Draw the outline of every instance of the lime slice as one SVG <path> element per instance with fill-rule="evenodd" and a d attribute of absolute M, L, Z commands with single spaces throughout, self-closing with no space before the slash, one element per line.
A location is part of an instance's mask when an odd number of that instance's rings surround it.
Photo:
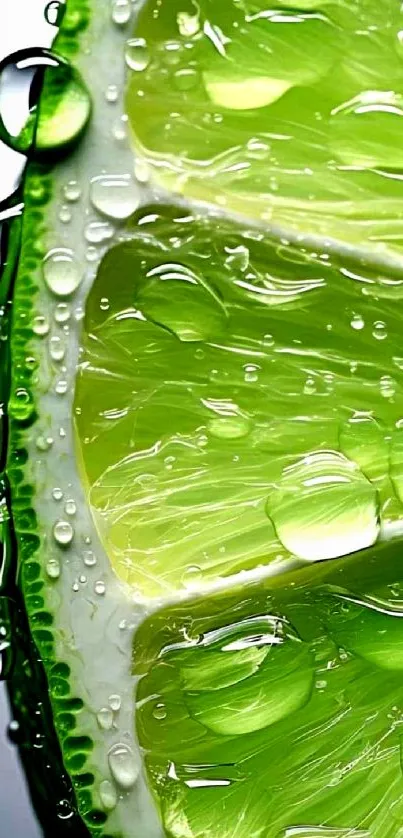
<path fill-rule="evenodd" d="M 164 0 L 135 9 L 125 0 L 88 6 L 71 0 L 55 47 L 65 60 L 76 59 L 81 95 L 60 113 L 46 84 L 38 113 L 48 116 L 46 163 L 29 163 L 24 184 L 25 213 L 22 228 L 11 220 L 11 244 L 1 299 L 6 313 L 12 296 L 10 385 L 5 353 L 4 399 L 7 404 L 7 476 L 1 510 L 6 558 L 18 542 L 19 586 L 29 620 L 30 638 L 23 632 L 12 690 L 23 717 L 34 724 L 21 694 L 38 695 L 43 726 L 31 737 L 36 795 L 71 834 L 105 838 L 397 838 L 402 823 L 400 751 L 403 477 L 401 307 L 402 298 L 400 166 L 400 17 L 395 4 L 355 3 L 277 2 Z M 76 138 L 91 112 L 89 131 L 72 156 L 54 159 L 61 138 Z M 14 607 L 1 603 L 8 638 Z M 48 788 L 49 769 L 58 782 L 57 791 Z"/>

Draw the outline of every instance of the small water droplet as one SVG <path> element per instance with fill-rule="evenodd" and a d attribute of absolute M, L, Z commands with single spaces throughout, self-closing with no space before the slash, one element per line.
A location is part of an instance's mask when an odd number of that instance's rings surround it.
<path fill-rule="evenodd" d="M 9 413 L 17 422 L 25 422 L 31 419 L 34 414 L 34 410 L 35 410 L 32 398 L 30 392 L 25 388 L 19 386 L 12 395 L 9 402 Z"/>
<path fill-rule="evenodd" d="M 112 133 L 114 138 L 117 142 L 122 143 L 127 140 L 128 132 L 128 120 L 126 115 L 123 115 L 114 123 L 112 129 Z"/>
<path fill-rule="evenodd" d="M 114 694 L 109 697 L 109 705 L 113 712 L 119 712 L 121 708 L 122 703 L 121 696 L 117 694 Z"/>
<path fill-rule="evenodd" d="M 109 752 L 108 757 L 111 773 L 116 783 L 124 790 L 128 791 L 133 788 L 139 775 L 139 769 L 136 764 L 132 750 L 127 744 L 115 744 Z"/>
<path fill-rule="evenodd" d="M 67 323 L 71 316 L 71 311 L 70 306 L 66 303 L 59 303 L 55 309 L 54 317 L 57 323 L 62 324 Z"/>
<path fill-rule="evenodd" d="M 376 489 L 353 462 L 336 451 L 316 451 L 284 469 L 281 479 L 269 498 L 267 510 L 274 523 L 279 538 L 289 552 L 307 561 L 314 561 L 336 558 L 371 546 L 377 539 L 379 530 L 378 513 L 378 498 Z"/>
<path fill-rule="evenodd" d="M 112 784 L 109 780 L 105 780 L 101 782 L 99 789 L 99 794 L 102 805 L 106 811 L 112 811 L 116 807 L 117 803 L 117 794 L 116 790 Z"/>
<path fill-rule="evenodd" d="M 73 592 L 77 593 L 79 590 L 79 585 L 78 580 L 75 580 L 75 581 L 72 586 L 72 588 Z"/>
<path fill-rule="evenodd" d="M 61 395 L 61 396 L 66 394 L 68 389 L 68 383 L 66 379 L 61 379 L 57 381 L 55 388 L 55 392 L 59 395 Z"/>
<path fill-rule="evenodd" d="M 260 368 L 258 365 L 252 364 L 248 364 L 244 366 L 244 378 L 245 382 L 250 383 L 254 383 L 258 381 L 258 375 Z"/>
<path fill-rule="evenodd" d="M 148 163 L 144 159 L 140 158 L 136 158 L 134 165 L 134 173 L 135 177 L 138 182 L 144 184 L 149 182 L 150 176 L 150 169 Z"/>
<path fill-rule="evenodd" d="M 74 534 L 74 530 L 72 526 L 69 522 L 61 520 L 61 521 L 56 522 L 53 528 L 53 534 L 54 538 L 58 545 L 65 547 L 69 546 L 73 540 Z"/>
<path fill-rule="evenodd" d="M 98 250 L 94 247 L 92 246 L 87 248 L 86 254 L 86 258 L 88 262 L 94 262 L 98 260 L 99 256 Z"/>
<path fill-rule="evenodd" d="M 41 435 L 36 438 L 36 446 L 39 451 L 43 452 L 47 452 L 52 446 L 54 441 L 52 437 L 48 436 Z"/>
<path fill-rule="evenodd" d="M 131 6 L 129 0 L 115 0 L 112 4 L 112 19 L 115 24 L 119 26 L 123 26 L 127 24 L 130 20 L 131 16 Z"/>
<path fill-rule="evenodd" d="M 273 335 L 268 333 L 264 335 L 263 340 L 263 344 L 266 348 L 270 348 L 275 345 L 273 344 L 275 343 Z"/>
<path fill-rule="evenodd" d="M 101 311 L 108 311 L 110 307 L 110 303 L 108 298 L 106 297 L 102 297 L 100 301 L 100 307 Z"/>
<path fill-rule="evenodd" d="M 68 800 L 63 799 L 57 802 L 56 807 L 57 817 L 61 820 L 67 820 L 73 817 L 75 813 L 71 805 Z"/>
<path fill-rule="evenodd" d="M 351 327 L 355 330 L 361 330 L 365 327 L 365 323 L 361 315 L 357 314 L 354 314 L 351 320 Z"/>
<path fill-rule="evenodd" d="M 80 199 L 81 195 L 81 188 L 79 184 L 76 180 L 70 180 L 64 187 L 64 196 L 66 200 L 72 203 L 76 202 Z"/>
<path fill-rule="evenodd" d="M 43 263 L 43 271 L 45 282 L 52 293 L 60 297 L 68 297 L 75 293 L 82 280 L 82 272 L 72 250 L 65 248 L 54 248 L 46 256 Z"/>
<path fill-rule="evenodd" d="M 199 11 L 192 15 L 187 12 L 179 12 L 177 15 L 177 23 L 179 31 L 182 36 L 187 38 L 191 38 L 199 32 L 200 28 L 200 13 Z"/>
<path fill-rule="evenodd" d="M 196 69 L 190 68 L 183 68 L 176 71 L 174 75 L 174 83 L 178 90 L 185 92 L 193 89 L 199 84 L 200 80 L 200 75 Z"/>
<path fill-rule="evenodd" d="M 244 272 L 248 269 L 250 256 L 249 248 L 248 248 L 243 245 L 232 248 L 228 247 L 224 248 L 227 255 L 225 262 L 226 266 L 234 270 Z"/>
<path fill-rule="evenodd" d="M 89 550 L 83 552 L 83 558 L 84 564 L 88 567 L 92 567 L 96 565 L 97 561 L 97 559 L 93 551 Z"/>
<path fill-rule="evenodd" d="M 104 596 L 106 592 L 106 587 L 105 582 L 101 581 L 97 581 L 94 586 L 94 590 L 97 595 L 100 596 Z"/>
<path fill-rule="evenodd" d="M 89 243 L 98 244 L 108 240 L 112 238 L 115 232 L 113 226 L 108 222 L 90 222 L 87 226 L 85 232 L 85 237 Z"/>
<path fill-rule="evenodd" d="M 114 103 L 118 101 L 119 95 L 119 89 L 116 84 L 111 84 L 106 88 L 105 95 L 106 101 L 110 103 Z"/>
<path fill-rule="evenodd" d="M 66 501 L 65 506 L 65 510 L 66 514 L 70 516 L 74 516 L 76 514 L 77 510 L 77 506 L 75 500 L 70 498 Z"/>
<path fill-rule="evenodd" d="M 47 4 L 44 12 L 46 21 L 51 25 L 59 27 L 61 25 L 64 15 L 66 7 L 64 2 L 60 2 L 60 0 L 53 0 Z"/>
<path fill-rule="evenodd" d="M 105 707 L 100 710 L 97 715 L 97 720 L 99 725 L 101 729 L 106 730 L 111 730 L 113 725 L 114 718 L 111 709 Z"/>
<path fill-rule="evenodd" d="M 155 707 L 153 711 L 153 717 L 157 720 L 163 720 L 167 717 L 167 712 L 164 704 L 158 703 Z"/>
<path fill-rule="evenodd" d="M 372 333 L 374 338 L 378 340 L 384 340 L 387 336 L 386 326 L 384 322 L 382 321 L 375 321 L 373 325 L 373 331 Z"/>
<path fill-rule="evenodd" d="M 72 218 L 72 214 L 68 206 L 67 205 L 63 205 L 60 210 L 59 213 L 59 218 L 62 223 L 68 223 L 70 222 Z"/>
<path fill-rule="evenodd" d="M 316 391 L 316 385 L 315 380 L 311 377 L 309 377 L 306 381 L 304 385 L 303 392 L 306 395 L 313 395 Z"/>
<path fill-rule="evenodd" d="M 104 175 L 94 178 L 91 182 L 91 201 L 94 207 L 100 212 L 106 216 L 118 220 L 124 220 L 130 217 L 138 207 L 140 202 L 140 193 L 138 187 L 132 178 L 128 175 Z"/>
<path fill-rule="evenodd" d="M 189 566 L 185 571 L 182 576 L 182 581 L 183 585 L 187 588 L 193 588 L 194 586 L 198 587 L 199 584 L 203 577 L 202 570 L 199 566 L 193 565 L 195 566 Z"/>
<path fill-rule="evenodd" d="M 60 502 L 63 498 L 63 492 L 60 487 L 55 487 L 52 491 L 52 496 L 55 501 Z"/>
<path fill-rule="evenodd" d="M 80 584 L 84 585 L 85 584 L 87 583 L 87 577 L 84 575 L 80 575 L 79 580 Z"/>
<path fill-rule="evenodd" d="M 395 382 L 391 376 L 386 375 L 381 377 L 380 382 L 380 389 L 381 395 L 385 398 L 392 398 L 395 394 L 396 390 L 396 386 Z"/>
<path fill-rule="evenodd" d="M 149 66 L 150 57 L 146 41 L 142 38 L 132 38 L 127 41 L 125 47 L 125 60 L 128 67 L 132 70 L 138 72 L 142 72 Z"/>
<path fill-rule="evenodd" d="M 34 318 L 33 323 L 33 330 L 36 335 L 40 337 L 46 336 L 49 332 L 49 328 L 50 328 L 48 320 L 44 316 L 40 315 Z"/>
<path fill-rule="evenodd" d="M 66 351 L 66 347 L 64 342 L 60 336 L 55 335 L 50 338 L 49 344 L 49 352 L 52 360 L 56 362 L 60 362 L 64 359 Z"/>
<path fill-rule="evenodd" d="M 57 579 L 60 577 L 61 569 L 59 561 L 55 558 L 50 558 L 46 565 L 46 573 L 50 579 Z"/>

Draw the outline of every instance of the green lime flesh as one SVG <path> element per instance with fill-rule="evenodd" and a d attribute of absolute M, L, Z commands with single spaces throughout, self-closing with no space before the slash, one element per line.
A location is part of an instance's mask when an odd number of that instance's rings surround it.
<path fill-rule="evenodd" d="M 396 0 L 353 2 L 264 2 L 260 0 L 199 0 L 148 0 L 140 11 L 126 55 L 129 71 L 126 104 L 136 148 L 150 160 L 156 179 L 174 190 L 297 230 L 340 239 L 381 251 L 400 251 L 403 230 L 400 211 L 402 151 L 403 82 L 401 12 Z"/>

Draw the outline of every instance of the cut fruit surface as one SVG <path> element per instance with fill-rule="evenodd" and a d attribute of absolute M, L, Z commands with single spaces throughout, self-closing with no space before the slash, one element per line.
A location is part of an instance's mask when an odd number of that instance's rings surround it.
<path fill-rule="evenodd" d="M 135 641 L 134 664 L 141 677 L 137 699 L 137 723 L 141 743 L 146 750 L 148 774 L 162 813 L 167 834 L 174 837 L 267 838 L 394 837 L 402 816 L 401 798 L 403 786 L 400 763 L 402 687 L 401 683 L 402 651 L 402 576 L 398 549 L 388 547 L 372 551 L 370 572 L 365 580 L 365 561 L 352 557 L 332 567 L 331 563 L 292 574 L 288 578 L 189 605 L 165 610 L 145 622 Z M 249 670 L 240 668 L 240 653 L 253 664 Z M 220 657 L 222 682 L 216 681 Z"/>
<path fill-rule="evenodd" d="M 261 569 L 290 556 L 309 561 L 338 557 L 373 545 L 381 527 L 399 524 L 402 512 L 391 481 L 391 457 L 396 466 L 395 485 L 401 470 L 398 442 L 388 436 L 400 414 L 400 375 L 396 358 L 400 343 L 400 316 L 379 276 L 360 266 L 360 273 L 305 251 L 279 244 L 255 230 L 221 219 L 207 220 L 173 207 L 145 207 L 130 221 L 130 240 L 111 249 L 102 262 L 90 294 L 84 328 L 83 355 L 76 393 L 76 443 L 94 519 L 117 573 L 144 597 L 162 596 L 186 588 L 196 588 L 243 570 Z M 384 374 L 395 369 L 393 378 Z"/>
<path fill-rule="evenodd" d="M 130 49 L 127 55 L 129 78 L 126 103 L 136 149 L 150 161 L 157 181 L 189 197 L 199 198 L 312 235 L 333 237 L 385 253 L 400 252 L 403 231 L 400 213 L 402 151 L 401 142 L 403 77 L 401 33 L 401 10 L 395 1 L 361 0 L 347 5 L 341 0 L 328 3 L 307 2 L 283 3 L 193 0 L 147 0 L 135 23 L 133 41 L 144 60 L 133 61 Z"/>

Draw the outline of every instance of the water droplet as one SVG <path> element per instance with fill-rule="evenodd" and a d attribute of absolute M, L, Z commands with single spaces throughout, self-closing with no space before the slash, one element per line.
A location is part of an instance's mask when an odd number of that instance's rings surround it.
<path fill-rule="evenodd" d="M 60 362 L 64 359 L 66 351 L 66 347 L 64 342 L 61 337 L 56 335 L 51 337 L 49 344 L 49 352 L 52 360 L 56 362 Z"/>
<path fill-rule="evenodd" d="M 97 715 L 97 720 L 99 725 L 101 729 L 106 730 L 111 730 L 112 728 L 114 719 L 113 714 L 110 708 L 102 708 Z"/>
<path fill-rule="evenodd" d="M 56 807 L 57 817 L 61 820 L 67 820 L 73 817 L 75 813 L 71 805 L 68 800 L 65 799 L 57 801 Z"/>
<path fill-rule="evenodd" d="M 121 708 L 122 703 L 121 696 L 117 694 L 114 694 L 109 697 L 109 705 L 113 712 L 119 712 Z"/>
<path fill-rule="evenodd" d="M 46 573 L 50 579 L 57 579 L 60 577 L 61 569 L 59 561 L 55 558 L 50 558 L 46 565 Z"/>
<path fill-rule="evenodd" d="M 59 218 L 62 223 L 68 223 L 70 222 L 72 218 L 72 214 L 68 206 L 67 205 L 63 205 L 60 210 L 59 214 Z"/>
<path fill-rule="evenodd" d="M 46 336 L 49 332 L 49 322 L 44 316 L 40 315 L 34 318 L 33 323 L 33 330 L 36 335 L 40 337 Z"/>
<path fill-rule="evenodd" d="M 196 69 L 190 68 L 184 68 L 176 71 L 174 75 L 174 79 L 175 85 L 178 90 L 185 92 L 194 88 L 198 85 L 201 79 L 200 75 Z"/>
<path fill-rule="evenodd" d="M 396 384 L 391 376 L 386 375 L 381 377 L 380 382 L 380 389 L 381 395 L 385 398 L 391 398 L 395 395 L 396 389 Z"/>
<path fill-rule="evenodd" d="M 107 90 L 106 88 L 105 95 L 106 101 L 110 103 L 114 103 L 118 100 L 119 96 L 119 89 L 117 85 L 111 84 L 112 85 L 108 85 Z"/>
<path fill-rule="evenodd" d="M 190 589 L 196 586 L 197 588 L 203 576 L 201 567 L 194 565 L 196 566 L 189 566 L 183 574 L 182 578 L 182 582 L 185 587 Z"/>
<path fill-rule="evenodd" d="M 311 395 L 315 394 L 316 390 L 316 386 L 315 379 L 311 377 L 308 377 L 304 385 L 303 392 L 306 395 Z"/>
<path fill-rule="evenodd" d="M 120 143 L 125 142 L 127 138 L 128 134 L 128 120 L 126 115 L 122 115 L 113 125 L 112 132 L 114 139 Z"/>
<path fill-rule="evenodd" d="M 10 399 L 9 404 L 9 413 L 17 422 L 27 422 L 34 416 L 35 410 L 31 395 L 27 389 L 20 387 L 15 390 Z"/>
<path fill-rule="evenodd" d="M 125 60 L 128 67 L 132 70 L 138 72 L 144 71 L 148 66 L 150 59 L 150 57 L 146 41 L 142 38 L 135 38 L 127 40 L 125 48 Z"/>
<path fill-rule="evenodd" d="M 129 218 L 135 211 L 138 207 L 140 202 L 140 193 L 138 187 L 132 178 L 128 175 L 104 175 L 94 178 L 91 182 L 91 201 L 94 207 L 104 215 L 113 219 L 122 220 Z"/>
<path fill-rule="evenodd" d="M 365 327 L 365 323 L 361 315 L 357 314 L 354 314 L 351 320 L 351 327 L 355 330 L 361 330 Z"/>
<path fill-rule="evenodd" d="M 248 248 L 243 245 L 240 245 L 234 248 L 226 247 L 224 251 L 228 254 L 225 260 L 226 266 L 234 270 L 244 272 L 248 269 L 250 256 L 249 248 Z"/>
<path fill-rule="evenodd" d="M 117 784 L 124 790 L 128 791 L 133 788 L 139 775 L 139 769 L 136 764 L 132 750 L 127 744 L 116 744 L 109 752 L 108 757 L 111 773 Z"/>
<path fill-rule="evenodd" d="M 187 12 L 179 12 L 177 15 L 177 23 L 179 31 L 182 36 L 187 38 L 191 38 L 199 32 L 200 28 L 200 16 L 199 11 L 192 15 Z"/>
<path fill-rule="evenodd" d="M 72 589 L 76 594 L 79 590 L 79 584 L 77 580 L 73 583 L 72 588 Z"/>
<path fill-rule="evenodd" d="M 52 491 L 52 496 L 55 501 L 60 502 L 63 498 L 63 491 L 60 489 L 62 488 L 55 487 Z"/>
<path fill-rule="evenodd" d="M 235 440 L 245 437 L 251 431 L 251 423 L 247 416 L 236 415 L 220 416 L 216 416 L 209 421 L 208 430 L 214 436 L 220 439 Z"/>
<path fill-rule="evenodd" d="M 112 811 L 116 807 L 117 803 L 117 794 L 116 790 L 110 781 L 105 780 L 101 782 L 99 789 L 99 794 L 102 805 L 106 811 Z"/>
<path fill-rule="evenodd" d="M 82 280 L 82 272 L 73 252 L 69 249 L 65 248 L 54 248 L 46 256 L 43 263 L 43 272 L 45 281 L 52 293 L 60 297 L 69 297 L 76 291 Z"/>
<path fill-rule="evenodd" d="M 53 535 L 55 540 L 59 546 L 66 547 L 70 545 L 73 539 L 74 535 L 74 530 L 72 526 L 69 522 L 61 520 L 61 521 L 56 522 L 53 528 Z"/>
<path fill-rule="evenodd" d="M 331 133 L 330 138 L 332 152 L 342 162 L 347 165 L 368 168 L 388 167 L 399 168 L 403 165 L 403 155 L 401 145 L 401 129 L 403 113 L 403 97 L 391 90 L 373 90 L 365 90 L 333 110 L 330 126 Z"/>
<path fill-rule="evenodd" d="M 71 180 L 65 185 L 64 190 L 64 196 L 66 200 L 72 203 L 76 202 L 80 199 L 81 195 L 81 188 L 78 182 L 74 180 Z"/>
<path fill-rule="evenodd" d="M 55 392 L 59 395 L 61 395 L 61 396 L 66 394 L 68 389 L 68 383 L 66 379 L 61 379 L 57 381 L 55 388 Z"/>
<path fill-rule="evenodd" d="M 163 720 L 167 717 L 167 712 L 164 704 L 158 703 L 155 707 L 153 711 L 153 715 L 156 720 Z"/>
<path fill-rule="evenodd" d="M 373 331 L 372 333 L 374 338 L 378 340 L 384 340 L 387 336 L 386 326 L 384 322 L 382 321 L 375 321 L 374 324 Z"/>
<path fill-rule="evenodd" d="M 70 516 L 74 516 L 75 515 L 77 511 L 77 507 L 76 503 L 74 499 L 68 499 L 65 504 L 65 510 L 66 514 Z"/>
<path fill-rule="evenodd" d="M 275 343 L 273 335 L 268 333 L 264 335 L 263 339 L 263 343 L 264 347 L 269 348 L 270 348 L 275 345 L 273 344 Z"/>
<path fill-rule="evenodd" d="M 113 22 L 117 25 L 122 26 L 126 25 L 130 21 L 131 15 L 131 6 L 129 0 L 115 0 L 112 4 L 112 18 Z"/>
<path fill-rule="evenodd" d="M 53 0 L 47 4 L 44 12 L 46 21 L 51 25 L 59 27 L 61 25 L 64 15 L 66 7 L 65 3 L 58 0 Z"/>
<path fill-rule="evenodd" d="M 248 364 L 244 366 L 244 378 L 245 382 L 250 383 L 254 383 L 258 381 L 258 375 L 260 368 L 258 365 L 252 364 Z"/>
<path fill-rule="evenodd" d="M 94 586 L 94 590 L 97 595 L 100 596 L 104 596 L 106 592 L 106 587 L 105 582 L 101 581 L 97 581 Z"/>
<path fill-rule="evenodd" d="M 47 92 L 31 108 L 27 107 L 25 122 L 17 134 L 11 134 L 4 124 L 0 113 L 0 134 L 2 141 L 15 150 L 41 159 L 45 154 L 65 152 L 81 135 L 88 123 L 91 111 L 91 102 L 89 93 L 78 71 L 72 65 L 56 54 L 38 48 L 19 52 L 17 61 L 14 56 L 2 64 L 2 71 L 13 75 L 15 80 L 14 89 L 18 100 L 18 91 L 28 75 L 35 71 L 41 73 L 43 89 Z M 24 106 L 20 100 L 22 107 L 22 121 L 24 121 Z"/>
<path fill-rule="evenodd" d="M 84 564 L 88 567 L 92 567 L 96 565 L 97 561 L 97 559 L 93 551 L 89 550 L 83 552 L 83 558 Z"/>
<path fill-rule="evenodd" d="M 97 249 L 92 246 L 87 249 L 86 253 L 86 257 L 87 261 L 91 262 L 95 262 L 99 258 L 99 254 Z"/>
<path fill-rule="evenodd" d="M 66 303 L 60 303 L 56 306 L 54 316 L 57 323 L 62 324 L 68 322 L 71 316 L 71 311 L 70 306 Z"/>
<path fill-rule="evenodd" d="M 274 523 L 278 536 L 288 551 L 302 559 L 309 561 L 336 558 L 371 546 L 377 539 L 379 530 L 378 513 L 378 499 L 376 490 L 354 462 L 335 451 L 318 451 L 307 455 L 301 460 L 286 468 L 278 485 L 269 498 L 267 510 Z"/>
<path fill-rule="evenodd" d="M 134 173 L 135 177 L 138 182 L 144 184 L 149 182 L 150 176 L 150 169 L 148 163 L 144 159 L 140 158 L 136 158 L 134 164 Z"/>
<path fill-rule="evenodd" d="M 112 238 L 114 234 L 114 229 L 112 225 L 108 222 L 90 222 L 87 226 L 85 232 L 85 236 L 88 242 L 94 244 L 98 244 L 103 242 Z"/>
<path fill-rule="evenodd" d="M 48 437 L 41 435 L 37 437 L 36 442 L 36 446 L 39 451 L 43 452 L 47 452 L 52 446 L 54 441 L 52 437 L 48 436 Z"/>

